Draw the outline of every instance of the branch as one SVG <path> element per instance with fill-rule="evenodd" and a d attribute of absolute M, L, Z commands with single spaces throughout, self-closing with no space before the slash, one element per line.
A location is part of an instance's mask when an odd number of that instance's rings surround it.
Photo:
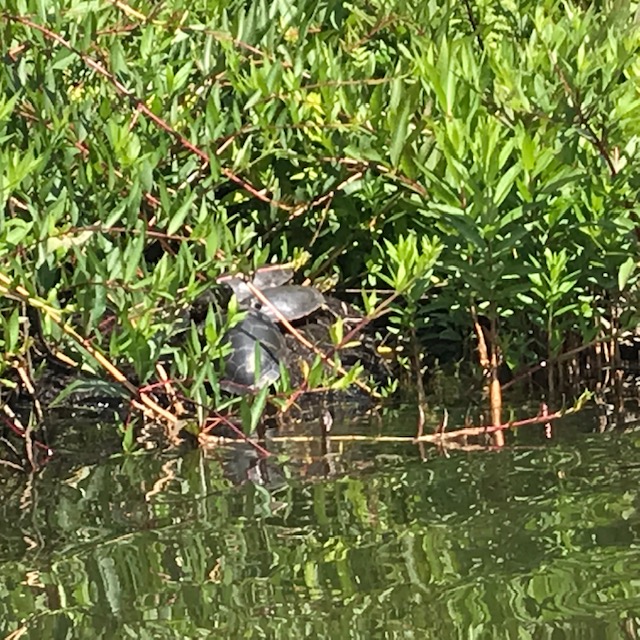
<path fill-rule="evenodd" d="M 211 162 L 208 154 L 179 133 L 164 120 L 152 112 L 141 99 L 136 96 L 106 68 L 89 56 L 74 48 L 71 43 L 58 34 L 24 17 L 7 14 L 4 14 L 5 19 L 23 24 L 42 33 L 47 38 L 53 41 L 79 56 L 87 66 L 108 80 L 120 95 L 130 100 L 137 109 L 160 128 L 168 133 L 177 140 L 180 145 L 201 159 L 207 165 Z M 294 208 L 287 204 L 269 197 L 265 194 L 265 190 L 259 190 L 253 185 L 225 167 L 221 167 L 221 173 L 227 178 L 261 201 L 290 212 Z"/>

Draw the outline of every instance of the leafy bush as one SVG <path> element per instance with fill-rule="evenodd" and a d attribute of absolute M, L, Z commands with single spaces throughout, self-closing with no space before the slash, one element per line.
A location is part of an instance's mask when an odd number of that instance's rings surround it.
<path fill-rule="evenodd" d="M 133 363 L 141 384 L 152 379 L 160 356 L 173 355 L 173 377 L 188 382 L 193 397 L 203 397 L 203 380 L 216 376 L 211 363 L 220 352 L 220 327 L 211 322 L 204 347 L 194 335 L 181 350 L 166 341 L 180 313 L 221 273 L 294 258 L 305 264 L 304 275 L 366 290 L 392 287 L 391 326 L 423 326 L 430 341 L 470 331 L 472 309 L 487 316 L 511 365 L 560 354 L 567 334 L 589 342 L 599 330 L 598 317 L 614 308 L 636 280 L 635 267 L 640 115 L 637 3 L 455 2 L 222 1 L 112 2 L 68 0 L 50 8 L 34 0 L 7 0 L 2 18 L 3 65 L 0 69 L 0 272 L 2 276 L 5 368 L 21 359 L 29 345 L 22 303 L 39 309 L 46 340 L 67 345 L 66 321 L 113 361 Z M 383 301 L 380 292 L 365 301 L 372 315 Z M 116 333 L 102 325 L 106 310 L 115 315 Z"/>

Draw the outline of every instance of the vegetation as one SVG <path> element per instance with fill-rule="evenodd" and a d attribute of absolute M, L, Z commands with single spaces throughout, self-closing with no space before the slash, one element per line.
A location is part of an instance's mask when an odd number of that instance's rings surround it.
<path fill-rule="evenodd" d="M 1 474 L 3 534 L 0 544 L 0 633 L 8 638 L 27 637 L 354 637 L 524 637 L 636 637 L 638 624 L 638 516 L 636 435 L 570 441 L 570 409 L 550 400 L 567 372 L 560 366 L 596 347 L 612 358 L 619 332 L 636 325 L 640 128 L 640 3 L 636 1 L 336 0 L 4 0 L 0 5 L 0 362 L 0 465 L 43 470 L 38 474 Z M 269 440 L 269 457 L 258 444 L 150 456 L 105 454 L 135 448 L 143 435 L 176 436 L 180 416 L 197 414 L 202 435 L 212 424 L 257 426 L 270 400 L 267 389 L 248 398 L 228 398 L 218 384 L 227 331 L 241 319 L 236 300 L 219 297 L 218 276 L 281 263 L 294 264 L 297 278 L 361 305 L 365 321 L 410 373 L 419 405 L 423 405 L 422 370 L 426 362 L 459 361 L 477 347 L 491 402 L 490 427 L 467 424 L 453 435 L 421 428 L 444 413 L 455 390 L 469 395 L 469 386 L 436 370 L 429 380 L 443 400 L 418 413 L 418 439 L 406 435 L 406 413 L 371 422 L 370 433 L 383 433 L 385 456 L 335 426 L 327 438 L 281 432 Z M 91 386 L 161 420 L 102 426 L 81 417 L 38 425 L 41 393 L 62 364 Z M 382 395 L 403 386 L 374 387 L 365 366 L 346 366 L 351 332 L 338 318 L 330 330 L 335 348 L 308 362 L 301 385 L 282 371 L 277 401 L 286 407 L 306 388 L 357 384 Z M 502 433 L 500 367 L 528 373 L 543 363 L 548 405 L 537 417 L 529 402 L 509 422 L 517 446 L 474 457 L 459 438 Z M 606 396 L 598 414 L 573 425 L 621 422 L 623 404 Z M 17 386 L 34 401 L 30 421 L 7 399 Z M 67 454 L 40 466 L 50 441 Z M 444 457 L 425 445 L 455 439 Z M 538 446 L 561 416 L 553 447 Z M 450 422 L 464 423 L 464 409 L 456 407 Z M 206 321 L 201 328 L 190 314 L 196 307 Z"/>
<path fill-rule="evenodd" d="M 16 369 L 35 379 L 28 357 L 36 332 L 94 373 L 107 371 L 146 409 L 157 409 L 141 388 L 159 380 L 158 362 L 172 362 L 166 376 L 202 405 L 224 406 L 215 383 L 224 330 L 234 319 L 209 314 L 204 344 L 194 329 L 179 347 L 167 340 L 184 312 L 221 273 L 251 270 L 265 263 L 294 261 L 311 281 L 362 290 L 363 306 L 370 319 L 385 313 L 389 332 L 416 336 L 435 353 L 452 355 L 473 326 L 486 345 L 483 360 L 495 380 L 501 357 L 515 370 L 549 359 L 635 324 L 632 293 L 636 280 L 636 236 L 640 149 L 640 34 L 637 2 L 450 2 L 220 1 L 114 2 L 67 0 L 51 7 L 35 0 L 6 0 L 0 21 L 4 46 L 0 80 L 0 266 L 2 371 Z M 556 384 L 554 367 L 548 367 L 550 388 Z M 120 371 L 134 369 L 136 385 Z"/>

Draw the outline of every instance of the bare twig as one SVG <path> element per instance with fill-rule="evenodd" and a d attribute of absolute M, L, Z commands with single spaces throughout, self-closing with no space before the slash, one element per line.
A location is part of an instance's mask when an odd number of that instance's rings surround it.
<path fill-rule="evenodd" d="M 211 444 L 237 443 L 236 439 L 208 435 L 210 431 L 219 424 L 223 424 L 233 431 L 237 436 L 255 448 L 258 453 L 264 457 L 268 457 L 272 455 L 268 450 L 261 446 L 254 440 L 250 438 L 230 420 L 224 415 L 218 414 L 213 418 L 209 419 L 208 424 L 206 424 L 198 435 L 198 439 L 201 445 L 205 446 Z"/>

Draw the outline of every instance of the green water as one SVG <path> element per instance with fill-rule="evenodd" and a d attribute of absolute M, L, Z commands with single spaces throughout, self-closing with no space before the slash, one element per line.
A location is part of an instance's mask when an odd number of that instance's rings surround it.
<path fill-rule="evenodd" d="M 35 478 L 7 477 L 2 482 L 0 545 L 0 637 L 53 638 L 452 638 L 637 638 L 640 625 L 640 525 L 638 487 L 640 476 L 640 435 L 633 433 L 592 434 L 591 418 L 583 416 L 548 442 L 538 429 L 516 437 L 504 451 L 456 451 L 445 453 L 408 444 L 328 443 L 325 456 L 318 456 L 318 444 L 300 443 L 273 447 L 280 455 L 259 464 L 251 452 L 242 446 L 203 455 L 195 450 L 183 456 L 136 455 L 76 466 L 54 461 Z M 405 430 L 402 416 L 395 415 L 390 424 L 369 423 L 337 425 L 333 431 Z"/>

